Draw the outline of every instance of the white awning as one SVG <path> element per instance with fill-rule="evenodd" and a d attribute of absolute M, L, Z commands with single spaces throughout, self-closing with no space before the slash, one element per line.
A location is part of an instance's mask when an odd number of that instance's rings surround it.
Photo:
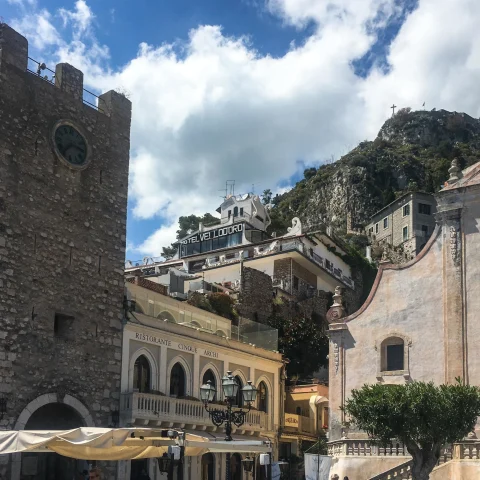
<path fill-rule="evenodd" d="M 116 429 L 83 427 L 77 429 L 62 431 L 0 431 L 0 455 L 25 452 L 55 452 L 61 455 L 77 459 L 94 460 L 123 460 L 160 457 L 168 450 L 168 446 L 177 444 L 176 440 L 162 437 L 162 430 L 134 428 L 120 428 Z M 185 456 L 199 456 L 209 452 L 271 452 L 271 446 L 262 440 L 241 440 L 235 439 L 231 442 L 227 442 L 214 436 L 187 432 L 185 436 Z"/>

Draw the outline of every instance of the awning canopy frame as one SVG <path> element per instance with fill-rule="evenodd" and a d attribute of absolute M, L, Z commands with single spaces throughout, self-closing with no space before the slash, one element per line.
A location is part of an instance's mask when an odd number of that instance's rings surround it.
<path fill-rule="evenodd" d="M 272 451 L 271 444 L 268 440 L 235 440 L 228 442 L 212 435 L 206 436 L 202 435 L 198 432 L 192 433 L 173 429 L 169 429 L 176 434 L 176 438 L 169 438 L 166 434 L 167 430 L 132 428 L 95 428 L 83 427 L 77 429 L 62 431 L 0 431 L 0 455 L 29 452 L 36 453 L 53 452 L 72 458 L 88 460 L 125 460 L 160 457 L 167 451 L 170 445 L 184 445 L 184 456 L 198 456 L 208 453 L 236 452 L 249 453 L 267 453 Z"/>

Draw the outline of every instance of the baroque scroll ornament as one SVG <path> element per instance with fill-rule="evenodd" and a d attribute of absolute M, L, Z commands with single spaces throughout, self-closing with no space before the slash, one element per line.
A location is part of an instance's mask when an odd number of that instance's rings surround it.
<path fill-rule="evenodd" d="M 451 225 L 450 230 L 450 251 L 452 259 L 455 264 L 457 264 L 458 260 L 458 231 L 456 227 Z"/>

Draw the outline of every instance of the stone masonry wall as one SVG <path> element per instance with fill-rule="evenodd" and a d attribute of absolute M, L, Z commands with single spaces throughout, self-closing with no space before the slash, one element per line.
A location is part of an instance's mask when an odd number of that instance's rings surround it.
<path fill-rule="evenodd" d="M 270 276 L 258 270 L 244 266 L 242 270 L 242 281 L 237 310 L 240 315 L 251 320 L 256 321 L 261 323 L 265 323 L 267 319 L 272 313 L 272 303 L 273 295 L 272 280 Z"/>
<path fill-rule="evenodd" d="M 309 291 L 313 289 L 316 290 L 317 284 L 317 279 L 315 275 L 303 267 L 292 259 L 288 258 L 286 259 L 274 260 L 274 272 L 273 281 L 275 286 L 283 285 L 283 289 L 289 293 L 299 298 L 305 297 Z M 298 280 L 298 286 L 294 280 L 296 276 Z"/>
<path fill-rule="evenodd" d="M 168 295 L 168 287 L 164 285 L 160 284 L 138 276 L 126 279 L 127 282 L 135 284 L 147 289 L 164 295 Z"/>
<path fill-rule="evenodd" d="M 21 413 L 30 402 L 42 395 L 58 393 L 60 399 L 66 394 L 80 401 L 87 409 L 95 426 L 108 426 L 111 422 L 111 411 L 119 408 L 124 281 L 123 276 L 125 245 L 131 103 L 126 98 L 111 91 L 99 98 L 102 112 L 84 104 L 78 92 L 82 73 L 67 64 L 59 65 L 56 86 L 26 71 L 28 46 L 26 40 L 5 24 L 0 24 L 0 396 L 7 397 L 7 413 L 0 425 L 13 430 Z M 85 170 L 73 169 L 55 155 L 52 142 L 52 127 L 61 119 L 67 119 L 84 132 L 91 152 L 91 161 Z M 0 464 L 0 476 L 5 475 L 8 466 Z"/>

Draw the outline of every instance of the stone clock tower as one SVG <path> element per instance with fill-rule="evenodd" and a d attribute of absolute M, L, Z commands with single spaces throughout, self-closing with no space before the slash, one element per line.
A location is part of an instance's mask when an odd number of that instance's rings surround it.
<path fill-rule="evenodd" d="M 83 102 L 83 73 L 68 64 L 57 64 L 53 82 L 28 70 L 28 45 L 26 39 L 5 24 L 0 24 L 0 408 L 0 429 L 66 429 L 81 426 L 108 426 L 114 424 L 119 407 L 124 283 L 123 272 L 125 245 L 131 103 L 123 96 L 113 91 L 100 95 L 97 109 Z M 36 478 L 74 478 L 75 462 L 48 453 L 30 456 L 0 457 L 0 478 Z"/>

